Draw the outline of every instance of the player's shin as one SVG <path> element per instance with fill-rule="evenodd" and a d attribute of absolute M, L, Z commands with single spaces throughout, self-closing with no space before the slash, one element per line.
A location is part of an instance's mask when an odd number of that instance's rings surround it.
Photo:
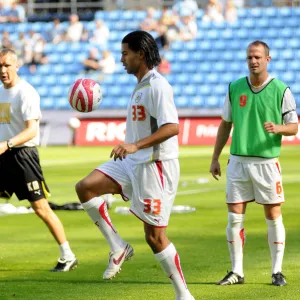
<path fill-rule="evenodd" d="M 243 214 L 239 214 L 228 212 L 228 224 L 226 230 L 228 245 L 229 250 L 232 264 L 232 272 L 236 273 L 242 277 L 244 277 L 243 268 L 243 249 L 245 241 L 244 223 L 244 219 L 245 215 Z"/>
<path fill-rule="evenodd" d="M 271 220 L 267 219 L 266 220 L 268 227 L 268 241 L 271 253 L 272 259 L 272 274 L 275 274 L 282 271 L 282 263 L 284 254 L 285 242 L 285 230 L 282 219 L 282 215 L 275 220 Z"/>
<path fill-rule="evenodd" d="M 102 197 L 96 197 L 82 204 L 83 207 L 95 224 L 99 229 L 109 244 L 110 248 L 114 252 L 125 248 L 126 244 L 121 238 L 118 234 L 112 223 L 107 210 L 107 206 L 105 202 Z"/>
<path fill-rule="evenodd" d="M 164 250 L 159 253 L 155 254 L 155 257 L 160 264 L 162 268 L 172 283 L 174 287 L 176 294 L 176 299 L 184 300 L 191 299 L 191 295 L 187 287 L 183 274 L 180 264 L 179 256 L 173 244 L 171 242 Z"/>

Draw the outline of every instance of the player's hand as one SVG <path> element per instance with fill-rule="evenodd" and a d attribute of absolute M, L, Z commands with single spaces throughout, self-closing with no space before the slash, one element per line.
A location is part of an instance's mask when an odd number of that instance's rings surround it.
<path fill-rule="evenodd" d="M 5 140 L 4 142 L 0 142 L 0 155 L 4 153 L 4 152 L 8 150 L 7 142 Z"/>
<path fill-rule="evenodd" d="M 215 160 L 213 160 L 210 167 L 210 172 L 215 179 L 218 180 L 220 179 L 216 176 L 221 176 L 221 170 L 220 166 L 219 161 Z"/>
<path fill-rule="evenodd" d="M 264 128 L 268 133 L 272 133 L 277 134 L 279 131 L 279 126 L 275 124 L 272 122 L 265 122 L 264 124 Z"/>
<path fill-rule="evenodd" d="M 131 154 L 137 152 L 138 150 L 138 148 L 136 144 L 120 144 L 116 146 L 115 146 L 110 155 L 110 159 L 111 158 L 113 157 L 115 161 L 119 158 L 121 160 L 126 158 L 127 154 Z"/>

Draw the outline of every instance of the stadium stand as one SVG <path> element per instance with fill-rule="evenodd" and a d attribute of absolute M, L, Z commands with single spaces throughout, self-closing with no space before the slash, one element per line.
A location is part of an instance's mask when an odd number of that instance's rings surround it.
<path fill-rule="evenodd" d="M 300 7 L 277 7 L 258 8 L 254 6 L 269 6 L 269 0 L 252 0 L 249 5 L 255 8 L 238 8 L 238 21 L 234 23 L 222 23 L 218 24 L 202 22 L 203 9 L 196 13 L 198 29 L 197 39 L 186 42 L 172 42 L 170 48 L 163 54 L 172 65 L 172 74 L 166 76 L 174 88 L 176 105 L 180 108 L 193 109 L 200 109 L 221 108 L 228 85 L 231 81 L 247 74 L 245 47 L 252 41 L 258 39 L 266 41 L 271 49 L 272 62 L 270 64 L 270 73 L 281 79 L 289 85 L 296 99 L 298 109 L 300 109 L 300 88 L 296 81 L 300 73 Z M 68 89 L 71 83 L 78 78 L 87 76 L 83 72 L 82 62 L 86 56 L 91 46 L 88 42 L 70 43 L 62 42 L 56 45 L 49 42 L 46 46 L 45 53 L 49 58 L 48 64 L 38 66 L 36 73 L 32 74 L 27 66 L 23 66 L 19 72 L 22 76 L 36 87 L 42 98 L 41 105 L 44 110 L 53 109 L 70 110 L 67 100 Z M 104 99 L 100 109 L 122 109 L 126 108 L 128 98 L 135 84 L 135 79 L 125 75 L 120 61 L 120 40 L 129 32 L 135 30 L 146 15 L 146 11 L 99 11 L 94 14 L 94 19 L 102 19 L 110 30 L 110 36 L 108 42 L 108 48 L 113 54 L 117 63 L 117 69 L 115 73 L 107 76 L 100 83 L 103 89 Z M 0 24 L 0 33 L 5 29 L 9 32 L 12 41 L 17 40 L 19 32 L 33 30 L 47 38 L 47 34 L 53 25 L 49 19 L 44 22 L 39 21 L 16 24 Z M 86 21 L 82 20 L 84 27 L 91 32 L 95 26 L 94 20 Z M 67 26 L 67 21 L 62 21 L 63 26 Z"/>

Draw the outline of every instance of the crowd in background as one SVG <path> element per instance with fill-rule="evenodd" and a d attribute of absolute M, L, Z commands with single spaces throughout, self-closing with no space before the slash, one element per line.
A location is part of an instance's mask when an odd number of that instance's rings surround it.
<path fill-rule="evenodd" d="M 90 44 L 86 59 L 82 62 L 85 72 L 99 72 L 103 74 L 110 74 L 115 72 L 116 66 L 115 58 L 108 47 L 108 40 L 110 37 L 110 30 L 103 20 L 95 19 L 95 25 L 93 30 L 87 30 L 79 18 L 78 14 L 70 14 L 67 25 L 58 18 L 54 18 L 51 30 L 49 30 L 45 36 L 32 30 L 27 33 L 20 31 L 18 39 L 12 42 L 8 31 L 3 30 L 0 42 L 0 47 L 14 48 L 21 59 L 22 63 L 29 66 L 31 73 L 36 72 L 37 65 L 49 63 L 49 59 L 45 54 L 45 49 L 46 43 L 50 43 L 57 44 L 63 42 L 72 43 L 85 42 Z M 169 49 L 171 43 L 175 41 L 187 42 L 196 38 L 198 29 L 197 26 L 196 13 L 198 9 L 198 3 L 194 0 L 175 1 L 174 6 L 163 6 L 160 11 L 152 7 L 148 7 L 145 19 L 141 21 L 138 29 L 144 30 L 153 34 L 162 56 L 162 62 L 157 70 L 163 74 L 169 74 L 171 71 L 171 65 L 165 57 L 163 52 Z M 235 22 L 237 18 L 237 9 L 234 0 L 209 0 L 202 19 L 203 22 Z M 0 1 L 0 23 L 8 22 L 15 23 L 26 22 L 26 17 L 24 7 L 16 1 Z"/>

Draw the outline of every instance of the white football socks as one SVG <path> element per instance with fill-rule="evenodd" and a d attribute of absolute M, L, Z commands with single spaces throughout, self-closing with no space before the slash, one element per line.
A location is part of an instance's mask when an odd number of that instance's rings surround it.
<path fill-rule="evenodd" d="M 226 230 L 228 245 L 229 250 L 232 264 L 232 271 L 240 276 L 244 277 L 243 268 L 243 248 L 245 241 L 244 225 L 244 221 L 245 215 L 243 214 L 239 214 L 228 212 L 228 224 Z"/>
<path fill-rule="evenodd" d="M 173 244 L 171 242 L 164 250 L 159 253 L 154 254 L 156 259 L 160 264 L 162 268 L 168 277 L 171 281 L 174 287 L 176 294 L 176 300 L 184 300 L 191 299 L 191 295 L 188 289 L 181 269 L 179 256 Z"/>
<path fill-rule="evenodd" d="M 266 219 L 266 220 L 268 227 L 268 241 L 271 253 L 272 261 L 272 274 L 275 274 L 282 271 L 282 263 L 284 254 L 285 244 L 285 228 L 284 228 L 282 216 L 281 216 L 276 219 L 277 220 L 272 220 Z"/>
<path fill-rule="evenodd" d="M 60 251 L 60 258 L 68 261 L 74 259 L 75 257 L 75 256 L 70 247 L 68 241 L 64 242 L 64 243 L 59 245 Z"/>
<path fill-rule="evenodd" d="M 100 197 L 96 197 L 82 204 L 83 207 L 95 224 L 99 229 L 109 244 L 112 252 L 114 252 L 125 248 L 126 244 L 121 238 L 113 226 L 113 225 L 107 211 L 107 206 L 105 201 Z"/>

